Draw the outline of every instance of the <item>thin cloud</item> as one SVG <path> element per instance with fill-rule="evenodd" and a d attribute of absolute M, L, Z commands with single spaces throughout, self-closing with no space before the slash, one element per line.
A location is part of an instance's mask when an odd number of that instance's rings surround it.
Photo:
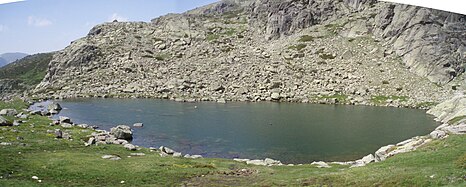
<path fill-rule="evenodd" d="M 127 18 L 117 14 L 118 13 L 114 13 L 109 17 L 108 21 L 110 21 L 110 22 L 115 20 L 124 22 L 129 20 Z"/>
<path fill-rule="evenodd" d="M 4 4 L 16 2 L 21 2 L 26 0 L 0 0 L 0 4 Z"/>
<path fill-rule="evenodd" d="M 4 29 L 4 26 L 2 25 L 0 25 L 0 31 L 1 33 Z"/>
<path fill-rule="evenodd" d="M 44 27 L 52 25 L 52 21 L 49 20 L 44 18 L 40 18 L 32 16 L 29 16 L 28 19 L 28 25 L 33 26 L 40 27 Z"/>

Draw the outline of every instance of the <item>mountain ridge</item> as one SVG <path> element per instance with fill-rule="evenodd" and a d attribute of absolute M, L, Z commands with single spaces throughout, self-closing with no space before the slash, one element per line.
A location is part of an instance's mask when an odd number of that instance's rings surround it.
<path fill-rule="evenodd" d="M 35 93 L 61 97 L 92 96 L 131 97 L 149 97 L 179 100 L 232 100 L 251 101 L 272 100 L 308 102 L 333 102 L 370 104 L 378 96 L 398 96 L 409 97 L 408 102 L 397 98 L 394 105 L 410 105 L 431 100 L 438 101 L 446 97 L 451 90 L 423 80 L 422 76 L 437 84 L 447 84 L 464 71 L 464 43 L 463 34 L 465 16 L 417 7 L 378 2 L 371 0 L 347 0 L 334 2 L 316 1 L 237 0 L 220 2 L 179 14 L 171 14 L 154 19 L 149 23 L 106 23 L 94 27 L 87 36 L 74 42 L 54 56 L 44 80 L 36 87 Z M 336 99 L 334 95 L 344 95 L 346 99 Z"/>

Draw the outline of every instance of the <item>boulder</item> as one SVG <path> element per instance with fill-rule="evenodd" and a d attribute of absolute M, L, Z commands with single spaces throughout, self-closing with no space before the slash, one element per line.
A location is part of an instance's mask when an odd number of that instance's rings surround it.
<path fill-rule="evenodd" d="M 137 148 L 135 145 L 131 144 L 127 143 L 129 144 L 125 144 L 124 147 L 125 148 L 132 151 L 136 150 Z"/>
<path fill-rule="evenodd" d="M 250 161 L 246 161 L 246 164 L 255 165 L 266 166 L 267 165 L 264 160 L 248 160 Z"/>
<path fill-rule="evenodd" d="M 114 155 L 105 155 L 101 157 L 103 159 L 114 160 L 118 160 L 122 159 L 118 156 Z"/>
<path fill-rule="evenodd" d="M 167 154 L 171 154 L 170 155 L 175 153 L 175 151 L 167 147 L 163 146 L 162 146 L 158 149 L 162 152 Z"/>
<path fill-rule="evenodd" d="M 268 158 L 267 158 L 263 161 L 268 165 L 281 165 L 282 164 L 279 160 L 275 160 Z"/>
<path fill-rule="evenodd" d="M 70 118 L 69 117 L 61 116 L 59 118 L 59 122 L 62 123 L 72 123 Z"/>
<path fill-rule="evenodd" d="M 311 165 L 316 165 L 316 167 L 321 168 L 330 168 L 331 166 L 326 163 L 322 161 L 318 161 L 320 162 L 312 162 Z"/>
<path fill-rule="evenodd" d="M 280 98 L 280 94 L 278 93 L 272 93 L 271 96 L 272 99 L 275 100 L 279 100 Z"/>
<path fill-rule="evenodd" d="M 375 153 L 375 160 L 376 162 L 385 160 L 386 159 L 389 152 L 395 148 L 395 145 L 386 145 L 388 146 L 384 146 L 378 149 Z"/>
<path fill-rule="evenodd" d="M 61 123 L 60 126 L 64 128 L 71 128 L 74 126 L 72 124 L 68 123 Z"/>
<path fill-rule="evenodd" d="M 191 155 L 188 154 L 184 155 L 184 158 L 189 158 L 193 159 L 204 158 L 200 155 Z"/>
<path fill-rule="evenodd" d="M 3 109 L 0 111 L 0 115 L 5 116 L 14 116 L 18 114 L 18 112 L 14 109 Z"/>
<path fill-rule="evenodd" d="M 1 116 L 0 117 L 0 126 L 12 126 L 13 125 L 11 121 L 8 120 Z"/>
<path fill-rule="evenodd" d="M 354 163 L 351 167 L 351 168 L 356 167 L 361 167 L 367 165 L 367 164 L 375 161 L 375 157 L 371 154 L 370 154 L 366 156 L 361 159 L 355 161 Z"/>
<path fill-rule="evenodd" d="M 92 137 L 88 139 L 87 144 L 87 145 L 91 145 L 95 144 L 96 140 L 94 137 Z"/>
<path fill-rule="evenodd" d="M 60 105 L 60 104 L 53 102 L 48 105 L 50 106 L 47 106 L 47 110 L 50 111 L 52 110 L 59 111 L 62 109 Z"/>
<path fill-rule="evenodd" d="M 441 130 L 435 130 L 429 134 L 431 138 L 436 139 L 443 139 L 443 138 L 447 137 L 447 133 L 445 131 Z"/>
<path fill-rule="evenodd" d="M 56 129 L 55 132 L 55 137 L 58 138 L 63 138 L 63 133 L 60 129 Z"/>
<path fill-rule="evenodd" d="M 115 136 L 115 138 L 120 139 L 127 140 L 131 140 L 133 139 L 132 132 L 130 127 L 125 125 L 119 125 L 116 127 L 111 128 L 110 133 L 111 134 Z"/>

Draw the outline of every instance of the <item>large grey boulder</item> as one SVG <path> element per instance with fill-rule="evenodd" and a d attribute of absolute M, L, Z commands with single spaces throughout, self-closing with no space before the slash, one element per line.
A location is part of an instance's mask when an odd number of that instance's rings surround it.
<path fill-rule="evenodd" d="M 49 113 L 54 114 L 58 114 L 62 109 L 62 107 L 60 106 L 61 105 L 55 102 L 52 102 L 52 103 L 48 105 L 47 110 L 48 108 Z"/>
<path fill-rule="evenodd" d="M 378 149 L 375 153 L 375 160 L 376 162 L 385 160 L 388 156 L 388 153 L 394 149 L 395 147 L 395 145 L 386 145 L 388 146 L 384 146 Z"/>
<path fill-rule="evenodd" d="M 437 105 L 428 111 L 426 112 L 435 116 L 436 116 L 438 120 L 444 123 L 447 123 L 451 120 L 458 117 L 465 116 L 466 116 L 466 96 L 464 95 L 458 95 L 442 103 Z"/>
<path fill-rule="evenodd" d="M 14 116 L 19 113 L 14 109 L 3 109 L 0 111 L 0 115 L 5 116 Z"/>
<path fill-rule="evenodd" d="M 133 134 L 130 127 L 125 125 L 119 125 L 116 127 L 111 128 L 110 133 L 111 134 L 115 136 L 115 138 L 120 139 L 128 140 L 132 140 L 133 138 Z"/>

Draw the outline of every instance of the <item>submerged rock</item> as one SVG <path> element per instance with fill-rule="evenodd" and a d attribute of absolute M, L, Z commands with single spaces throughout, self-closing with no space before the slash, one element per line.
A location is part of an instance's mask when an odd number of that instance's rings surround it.
<path fill-rule="evenodd" d="M 143 127 L 143 123 L 136 123 L 132 125 L 134 126 L 132 127 Z"/>

